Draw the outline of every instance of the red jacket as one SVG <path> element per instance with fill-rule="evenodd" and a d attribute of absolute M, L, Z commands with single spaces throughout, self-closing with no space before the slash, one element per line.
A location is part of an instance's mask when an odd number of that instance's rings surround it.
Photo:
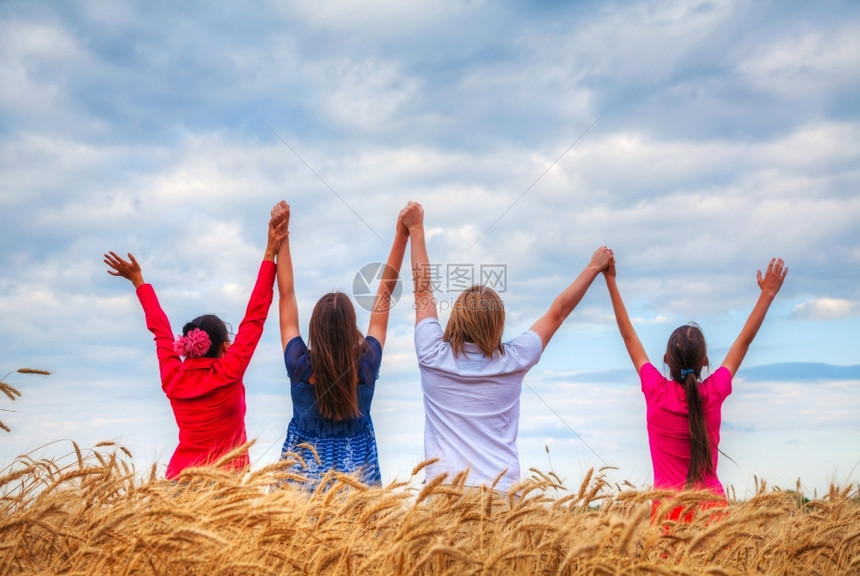
<path fill-rule="evenodd" d="M 174 336 L 168 319 L 161 307 L 151 284 L 143 284 L 136 291 L 145 313 L 147 328 L 154 334 L 163 390 L 170 401 L 179 430 L 179 443 L 165 472 L 168 479 L 176 478 L 184 468 L 212 463 L 228 452 L 247 441 L 244 419 L 246 411 L 245 390 L 242 379 L 262 334 L 264 325 L 273 297 L 273 286 L 276 270 L 275 262 L 263 261 L 244 317 L 233 342 L 221 358 L 188 358 L 183 362 L 173 349 Z M 241 470 L 250 464 L 246 451 L 225 465 L 227 469 Z"/>

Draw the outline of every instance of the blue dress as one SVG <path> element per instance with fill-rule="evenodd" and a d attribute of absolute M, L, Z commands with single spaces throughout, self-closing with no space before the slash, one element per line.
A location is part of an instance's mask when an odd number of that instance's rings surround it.
<path fill-rule="evenodd" d="M 374 389 L 381 362 L 382 350 L 380 343 L 373 337 L 366 337 L 366 350 L 360 359 L 358 389 L 359 417 L 338 421 L 323 417 L 318 410 L 314 388 L 309 382 L 312 373 L 308 349 L 301 337 L 295 337 L 287 344 L 284 354 L 285 363 L 291 386 L 293 413 L 282 450 L 281 459 L 287 458 L 290 452 L 304 459 L 306 466 L 296 463 L 289 471 L 311 480 L 310 488 L 315 487 L 329 469 L 356 475 L 365 484 L 379 486 L 381 482 L 377 448 L 370 412 Z M 312 452 L 300 444 L 307 444 L 314 447 L 320 462 L 315 459 Z"/>

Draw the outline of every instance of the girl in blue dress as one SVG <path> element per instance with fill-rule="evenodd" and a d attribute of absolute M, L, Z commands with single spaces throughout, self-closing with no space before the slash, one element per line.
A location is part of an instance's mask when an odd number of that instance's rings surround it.
<path fill-rule="evenodd" d="M 381 485 L 377 448 L 370 410 L 387 330 L 392 293 L 396 286 L 409 234 L 402 222 L 404 214 L 415 208 L 407 207 L 399 215 L 394 239 L 373 304 L 366 337 L 358 330 L 355 311 L 349 297 L 341 292 L 327 293 L 317 302 L 311 315 L 307 345 L 300 335 L 292 266 L 289 234 L 282 242 L 278 256 L 279 317 L 281 338 L 286 368 L 290 383 L 293 412 L 280 458 L 290 460 L 301 459 L 288 470 L 308 480 L 308 487 L 313 489 L 330 469 L 352 474 L 367 485 Z M 284 201 L 273 210 L 273 217 L 284 217 L 289 224 L 290 208 Z"/>

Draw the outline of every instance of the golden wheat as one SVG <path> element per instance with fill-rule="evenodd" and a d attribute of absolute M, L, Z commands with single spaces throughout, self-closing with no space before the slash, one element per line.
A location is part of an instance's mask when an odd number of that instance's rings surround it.
<path fill-rule="evenodd" d="M 0 379 L 0 391 L 8 397 L 12 401 L 14 401 L 21 396 L 20 391 L 15 388 L 5 380 L 13 373 L 11 371 Z M 51 372 L 45 370 L 29 368 L 19 368 L 13 372 L 24 374 L 51 375 Z M 10 433 L 11 430 L 4 422 L 0 421 L 0 429 Z"/>
<path fill-rule="evenodd" d="M 601 470 L 590 471 L 573 494 L 555 476 L 535 471 L 509 494 L 464 485 L 464 474 L 446 484 L 436 479 L 417 489 L 402 481 L 380 489 L 363 486 L 352 478 L 333 473 L 314 492 L 283 472 L 283 464 L 273 464 L 240 476 L 212 467 L 184 471 L 178 483 L 155 478 L 154 468 L 144 475 L 137 474 L 128 450 L 105 442 L 85 454 L 76 444 L 68 458 L 53 461 L 22 456 L 0 474 L 0 574 L 198 575 L 285 574 L 413 575 L 436 574 L 857 574 L 860 569 L 860 501 L 856 485 L 833 487 L 824 498 L 800 505 L 794 493 L 767 490 L 763 481 L 755 497 L 716 511 L 698 513 L 691 523 L 672 525 L 665 531 L 650 522 L 650 500 L 670 495 L 610 486 Z M 696 507 L 702 495 L 682 492 L 665 505 Z"/>

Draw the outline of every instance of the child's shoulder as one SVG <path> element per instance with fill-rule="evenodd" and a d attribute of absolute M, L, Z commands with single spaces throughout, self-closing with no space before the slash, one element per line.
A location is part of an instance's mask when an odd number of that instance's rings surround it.
<path fill-rule="evenodd" d="M 643 392 L 646 396 L 655 394 L 662 389 L 665 389 L 667 385 L 670 381 L 650 362 L 646 362 L 641 366 L 639 373 L 641 388 Z"/>

